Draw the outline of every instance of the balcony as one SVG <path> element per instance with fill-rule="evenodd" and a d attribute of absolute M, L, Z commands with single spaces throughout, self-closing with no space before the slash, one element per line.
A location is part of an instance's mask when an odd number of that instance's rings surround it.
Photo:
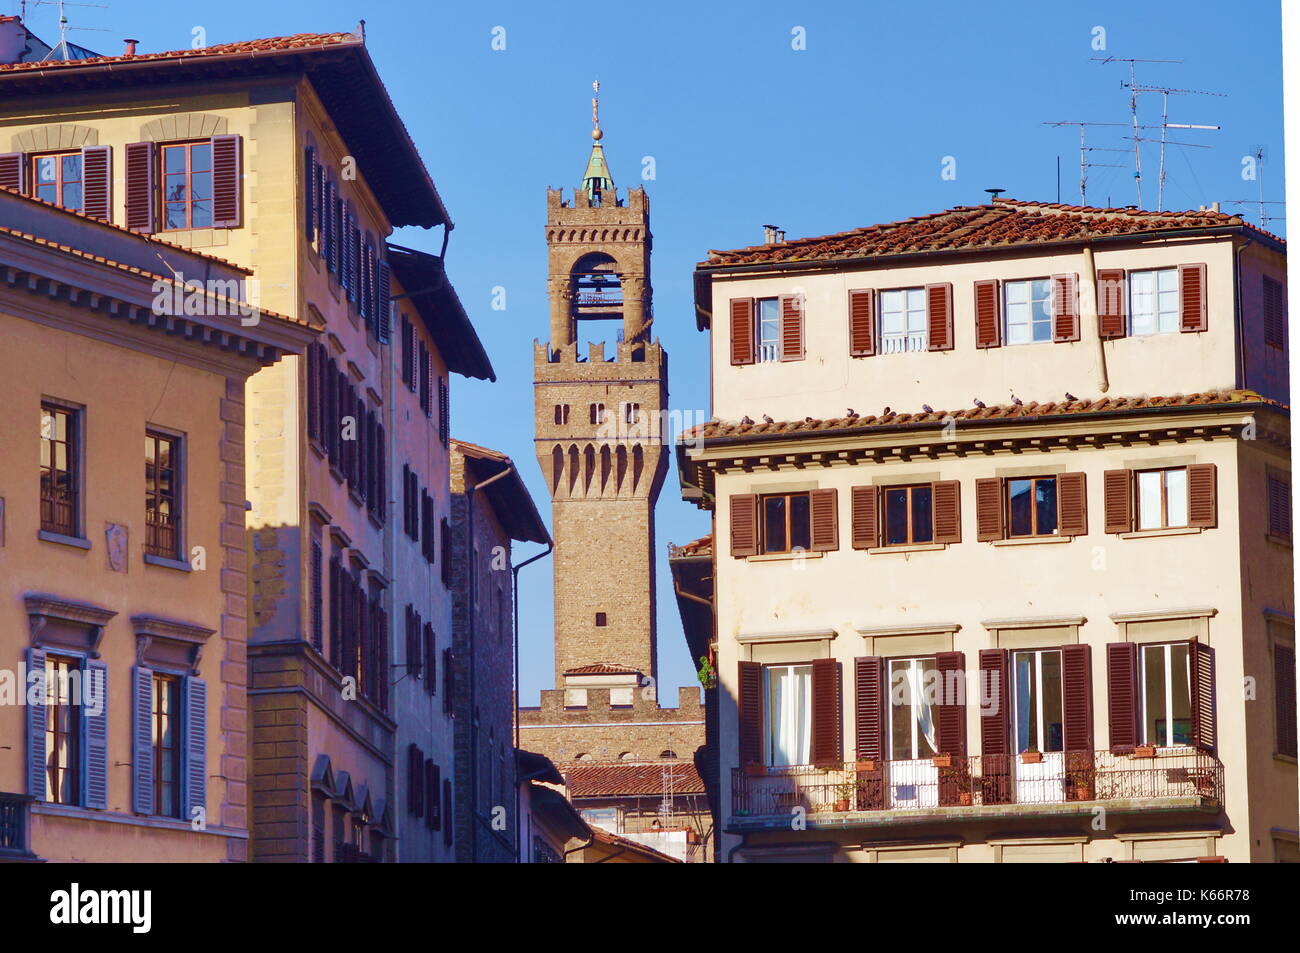
<path fill-rule="evenodd" d="M 0 861 L 36 860 L 36 855 L 30 850 L 30 815 L 29 806 L 33 800 L 30 796 L 0 792 Z"/>
<path fill-rule="evenodd" d="M 1106 751 L 1047 752 L 1032 760 L 1022 756 L 956 756 L 906 761 L 856 761 L 830 767 L 802 765 L 732 770 L 732 811 L 727 826 L 729 832 L 789 829 L 794 810 L 802 809 L 807 829 L 906 825 L 937 821 L 1081 815 L 1091 817 L 1099 805 L 1112 814 L 1157 811 L 1217 812 L 1223 800 L 1223 766 L 1212 754 L 1184 749 L 1158 749 L 1155 757 L 1143 758 Z"/>
<path fill-rule="evenodd" d="M 381 859 L 370 853 L 365 852 L 355 845 L 335 841 L 335 863 L 379 863 Z"/>

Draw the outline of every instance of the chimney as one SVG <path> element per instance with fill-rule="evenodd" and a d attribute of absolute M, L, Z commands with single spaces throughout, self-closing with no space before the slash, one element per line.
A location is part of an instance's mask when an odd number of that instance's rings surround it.
<path fill-rule="evenodd" d="M 767 224 L 763 225 L 764 235 L 764 244 L 769 244 L 783 242 L 785 239 L 785 231 L 774 225 Z"/>
<path fill-rule="evenodd" d="M 1211 210 L 1216 213 L 1220 212 L 1220 205 L 1219 201 L 1215 201 L 1211 203 Z"/>
<path fill-rule="evenodd" d="M 10 64 L 20 62 L 23 55 L 27 50 L 27 31 L 18 17 L 14 16 L 0 16 L 0 64 Z"/>
<path fill-rule="evenodd" d="M 139 41 L 137 39 L 127 38 L 123 41 L 125 44 L 125 56 L 136 56 L 136 48 Z"/>

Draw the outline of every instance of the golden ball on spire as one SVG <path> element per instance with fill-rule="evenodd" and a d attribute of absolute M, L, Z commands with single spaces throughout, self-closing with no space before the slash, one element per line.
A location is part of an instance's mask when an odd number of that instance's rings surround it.
<path fill-rule="evenodd" d="M 603 138 L 603 132 L 598 126 L 592 130 L 591 135 L 592 139 L 598 141 Z"/>

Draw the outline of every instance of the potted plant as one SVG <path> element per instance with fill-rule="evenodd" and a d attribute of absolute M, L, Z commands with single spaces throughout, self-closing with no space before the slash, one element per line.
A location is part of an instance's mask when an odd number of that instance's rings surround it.
<path fill-rule="evenodd" d="M 693 829 L 688 829 L 686 833 L 686 839 L 688 844 L 694 845 L 699 843 L 699 834 Z"/>
<path fill-rule="evenodd" d="M 855 780 L 846 780 L 835 784 L 836 798 L 834 806 L 835 812 L 840 813 L 846 812 L 850 810 L 850 806 L 856 793 L 857 786 Z"/>
<path fill-rule="evenodd" d="M 744 765 L 744 772 L 746 776 L 755 777 L 761 777 L 766 774 L 766 770 L 765 766 L 754 761 L 750 761 Z"/>
<path fill-rule="evenodd" d="M 1038 764 L 1042 763 L 1042 753 L 1035 747 L 1030 747 L 1020 753 L 1020 759 L 1022 764 Z"/>
<path fill-rule="evenodd" d="M 1134 752 L 1134 758 L 1145 759 L 1151 759 L 1156 757 L 1156 746 L 1148 744 L 1143 744 L 1135 747 Z"/>
<path fill-rule="evenodd" d="M 707 656 L 701 656 L 699 659 L 700 664 L 697 672 L 697 676 L 702 686 L 706 691 L 716 687 L 717 677 L 715 669 Z"/>
<path fill-rule="evenodd" d="M 937 754 L 932 759 L 933 763 L 936 768 L 951 768 L 953 764 L 953 756 L 950 754 Z"/>
<path fill-rule="evenodd" d="M 856 761 L 856 769 L 858 772 L 873 773 L 879 769 L 880 763 L 877 759 L 860 759 Z"/>

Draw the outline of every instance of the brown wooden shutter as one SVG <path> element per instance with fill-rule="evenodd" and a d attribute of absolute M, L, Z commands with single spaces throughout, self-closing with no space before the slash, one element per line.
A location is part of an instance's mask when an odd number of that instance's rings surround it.
<path fill-rule="evenodd" d="M 820 766 L 839 766 L 843 761 L 843 749 L 841 732 L 842 714 L 839 662 L 832 658 L 812 660 L 812 683 L 811 756 L 813 764 Z"/>
<path fill-rule="evenodd" d="M 740 661 L 738 665 L 738 706 L 739 760 L 742 767 L 751 764 L 760 764 L 763 760 L 763 744 L 762 740 L 763 722 L 763 676 L 762 665 L 754 662 Z"/>
<path fill-rule="evenodd" d="M 1291 502 L 1291 488 L 1288 479 L 1281 473 L 1269 471 L 1266 478 L 1269 516 L 1269 535 L 1280 539 L 1289 540 L 1292 535 Z"/>
<path fill-rule="evenodd" d="M 983 783 L 981 792 L 983 803 L 1009 803 L 1012 799 L 1012 761 L 1015 754 L 1012 750 L 1010 727 L 1010 708 L 1012 700 L 1009 651 L 1003 648 L 981 650 L 979 654 L 981 710 L 980 722 Z"/>
<path fill-rule="evenodd" d="M 1134 642 L 1107 643 L 1107 675 L 1108 697 L 1109 747 L 1112 752 L 1130 752 L 1138 743 L 1138 686 L 1137 647 Z"/>
<path fill-rule="evenodd" d="M 729 513 L 731 525 L 731 551 L 733 557 L 746 557 L 758 554 L 758 497 L 753 494 L 734 494 L 730 496 Z"/>
<path fill-rule="evenodd" d="M 966 733 L 966 709 L 964 689 L 965 667 L 964 652 L 943 652 L 936 655 L 939 691 L 936 718 L 936 740 L 940 753 L 963 757 L 967 754 Z"/>
<path fill-rule="evenodd" d="M 982 280 L 974 282 L 976 334 L 976 348 L 987 348 L 1000 346 L 1000 324 L 998 312 L 998 282 L 994 280 Z"/>
<path fill-rule="evenodd" d="M 1133 524 L 1132 472 L 1128 469 L 1104 471 L 1104 498 L 1105 532 L 1109 534 L 1132 532 Z"/>
<path fill-rule="evenodd" d="M 213 188 L 213 226 L 221 228 L 238 228 L 241 224 L 242 212 L 241 191 L 241 137 L 237 135 L 223 135 L 212 138 Z"/>
<path fill-rule="evenodd" d="M 933 508 L 933 539 L 935 543 L 961 543 L 960 493 L 960 482 L 955 480 L 932 482 Z"/>
<path fill-rule="evenodd" d="M 878 488 L 874 486 L 854 486 L 851 493 L 852 548 L 857 549 L 866 549 L 880 546 L 878 511 Z"/>
<path fill-rule="evenodd" d="M 885 731 L 885 706 L 884 661 L 878 657 L 859 657 L 854 660 L 855 694 L 855 750 L 857 759 L 884 759 L 886 754 Z"/>
<path fill-rule="evenodd" d="M 127 144 L 125 154 L 125 202 L 126 228 L 143 233 L 155 232 L 154 199 L 154 142 L 138 142 Z"/>
<path fill-rule="evenodd" d="M 1058 343 L 1079 341 L 1080 337 L 1080 324 L 1078 304 L 1078 274 L 1065 274 L 1051 276 L 1051 299 L 1053 326 L 1053 340 Z"/>
<path fill-rule="evenodd" d="M 1216 464 L 1195 464 L 1187 467 L 1188 475 L 1188 525 L 1193 527 L 1212 528 L 1217 525 Z"/>
<path fill-rule="evenodd" d="M 1192 710 L 1192 746 L 1202 750 L 1214 751 L 1216 747 L 1216 703 L 1214 653 L 1213 648 L 1193 638 L 1189 644 L 1191 706 Z"/>
<path fill-rule="evenodd" d="M 0 188 L 21 192 L 25 192 L 25 171 L 26 161 L 23 153 L 0 154 Z"/>
<path fill-rule="evenodd" d="M 111 147 L 106 145 L 82 147 L 83 210 L 86 215 L 107 222 L 111 221 L 112 214 L 111 199 Z"/>
<path fill-rule="evenodd" d="M 805 356 L 804 341 L 804 319 L 805 303 L 803 295 L 786 295 L 780 297 L 780 360 L 785 361 L 803 360 Z"/>
<path fill-rule="evenodd" d="M 927 307 L 928 341 L 928 350 L 935 351 L 953 349 L 952 285 L 948 283 L 934 283 L 925 286 Z"/>
<path fill-rule="evenodd" d="M 1083 472 L 1059 474 L 1057 478 L 1058 534 L 1065 536 L 1082 536 L 1087 534 L 1087 513 L 1086 476 Z"/>
<path fill-rule="evenodd" d="M 977 536 L 977 541 L 991 541 L 1003 539 L 1005 535 L 1001 478 L 982 478 L 975 480 Z"/>
<path fill-rule="evenodd" d="M 850 337 L 850 355 L 854 357 L 871 356 L 876 353 L 875 340 L 875 292 L 871 290 L 850 290 L 849 295 Z"/>
<path fill-rule="evenodd" d="M 1125 273 L 1124 269 L 1101 269 L 1096 272 L 1097 283 L 1096 298 L 1099 319 L 1100 335 L 1104 340 L 1123 337 L 1126 332 L 1127 291 L 1126 286 Z"/>
<path fill-rule="evenodd" d="M 1092 751 L 1094 745 L 1092 715 L 1092 692 L 1090 646 L 1085 643 L 1062 646 L 1063 744 L 1067 752 Z"/>
<path fill-rule="evenodd" d="M 1276 753 L 1297 758 L 1297 723 L 1296 718 L 1297 690 L 1295 648 L 1277 642 L 1273 646 L 1276 741 Z"/>
<path fill-rule="evenodd" d="M 1180 328 L 1181 332 L 1201 332 L 1207 329 L 1206 267 L 1204 263 L 1179 265 L 1179 278 L 1181 297 L 1180 316 L 1181 314 Z"/>
<path fill-rule="evenodd" d="M 754 323 L 754 315 L 755 303 L 753 298 L 735 298 L 730 301 L 731 355 L 731 365 L 744 365 L 753 364 L 755 360 Z"/>
<path fill-rule="evenodd" d="M 837 490 L 833 488 L 814 489 L 810 493 L 811 529 L 810 538 L 810 550 L 814 552 L 834 551 L 838 549 L 838 513 Z"/>

